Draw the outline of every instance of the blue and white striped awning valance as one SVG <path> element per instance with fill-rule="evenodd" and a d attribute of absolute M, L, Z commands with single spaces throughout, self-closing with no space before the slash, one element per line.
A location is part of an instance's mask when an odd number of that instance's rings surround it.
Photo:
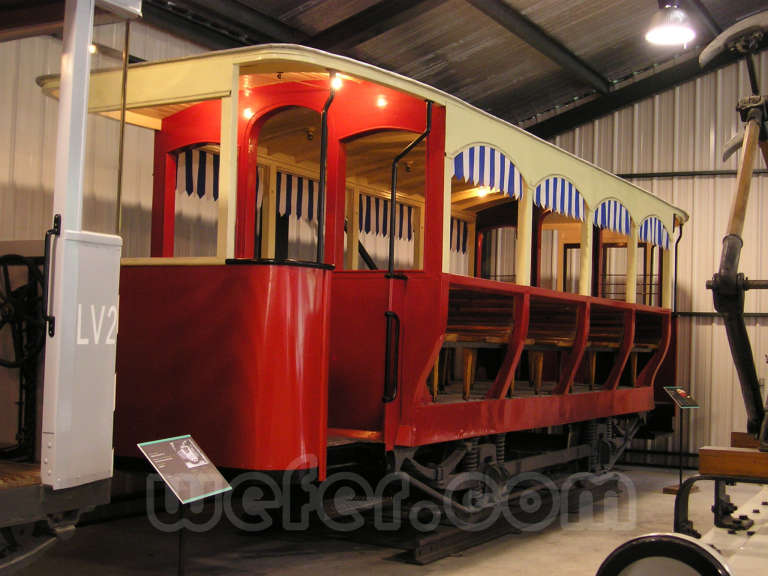
<path fill-rule="evenodd" d="M 599 204 L 595 212 L 594 219 L 594 225 L 602 229 L 609 229 L 621 234 L 630 235 L 630 216 L 628 211 L 618 200 L 606 200 Z"/>
<path fill-rule="evenodd" d="M 484 145 L 473 145 L 454 156 L 452 175 L 458 179 L 470 182 L 477 186 L 487 186 L 494 190 L 503 192 L 514 199 L 518 199 L 522 196 L 523 188 L 522 176 L 511 161 L 502 153 L 490 146 Z"/>
<path fill-rule="evenodd" d="M 468 229 L 468 222 L 455 218 L 451 218 L 450 239 L 450 251 L 457 252 L 466 253 L 467 249 Z"/>
<path fill-rule="evenodd" d="M 284 172 L 276 171 L 276 199 L 279 216 L 292 216 L 296 219 L 302 219 L 309 222 L 316 218 L 317 208 L 317 200 L 319 185 L 318 181 Z"/>
<path fill-rule="evenodd" d="M 561 177 L 549 177 L 538 185 L 535 192 L 533 202 L 540 207 L 549 209 L 560 214 L 579 220 L 583 220 L 584 214 L 584 200 L 578 190 L 572 183 Z"/>
<path fill-rule="evenodd" d="M 201 198 L 210 192 L 214 200 L 218 200 L 219 190 L 219 154 L 209 151 L 205 151 L 198 148 L 183 149 L 177 153 L 177 163 L 176 186 L 177 191 L 185 193 L 190 196 L 194 194 Z"/>
<path fill-rule="evenodd" d="M 383 236 L 388 236 L 390 225 L 390 200 L 363 194 L 359 194 L 359 207 L 358 228 L 361 233 L 372 233 Z M 413 237 L 413 207 L 397 202 L 395 206 L 395 232 L 398 239 L 406 238 L 410 241 Z"/>
<path fill-rule="evenodd" d="M 641 224 L 638 232 L 639 240 L 647 242 L 668 250 L 670 245 L 670 235 L 660 219 L 654 216 L 649 216 Z"/>

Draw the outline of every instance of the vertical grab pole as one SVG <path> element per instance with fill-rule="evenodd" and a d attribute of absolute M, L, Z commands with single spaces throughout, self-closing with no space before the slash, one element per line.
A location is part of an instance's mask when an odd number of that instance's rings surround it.
<path fill-rule="evenodd" d="M 431 128 L 432 116 L 431 118 L 432 105 L 432 101 L 427 101 L 426 118 L 426 126 L 425 131 L 404 148 L 394 159 L 392 165 L 391 182 L 390 205 L 389 238 L 389 247 L 388 278 L 394 274 L 394 262 L 395 240 L 394 241 L 396 211 L 395 207 L 396 199 L 397 177 L 397 168 L 398 162 L 427 137 L 431 133 Z"/>
<path fill-rule="evenodd" d="M 426 113 L 426 126 L 424 131 L 401 151 L 392 162 L 389 228 L 389 249 L 388 272 L 386 276 L 388 280 L 388 308 L 385 313 L 386 321 L 385 377 L 383 403 L 393 402 L 397 396 L 398 382 L 400 319 L 393 309 L 393 282 L 395 278 L 408 279 L 404 276 L 397 276 L 394 272 L 395 231 L 397 175 L 397 163 L 412 150 L 430 134 L 432 118 L 432 102 L 427 100 Z"/>
<path fill-rule="evenodd" d="M 122 199 L 123 179 L 124 157 L 124 145 L 125 129 L 127 82 L 127 68 L 129 60 L 130 36 L 130 21 L 125 21 L 124 44 L 122 59 L 121 101 L 120 108 L 120 129 L 118 155 L 118 164 L 117 185 L 115 234 L 120 235 L 122 231 Z"/>
<path fill-rule="evenodd" d="M 316 259 L 317 263 L 322 263 L 324 256 L 324 234 L 325 204 L 327 161 L 327 145 L 328 131 L 327 122 L 328 112 L 335 96 L 335 89 L 333 85 L 333 80 L 336 74 L 332 72 L 329 75 L 329 95 L 324 105 L 321 115 L 321 136 L 320 169 L 318 199 L 318 233 L 317 254 Z"/>

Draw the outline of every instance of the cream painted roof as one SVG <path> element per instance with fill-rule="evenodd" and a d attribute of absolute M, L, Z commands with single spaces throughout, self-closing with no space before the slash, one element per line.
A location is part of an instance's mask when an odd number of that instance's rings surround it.
<path fill-rule="evenodd" d="M 479 143 L 488 144 L 505 153 L 521 173 L 530 191 L 547 176 L 558 175 L 571 181 L 579 190 L 590 208 L 594 208 L 605 198 L 619 199 L 627 208 L 634 222 L 639 225 L 647 216 L 657 216 L 672 234 L 675 219 L 684 223 L 689 217 L 684 211 L 634 185 L 531 134 L 441 91 L 409 78 L 348 58 L 297 45 L 268 44 L 259 46 L 215 52 L 178 59 L 134 64 L 129 67 L 126 107 L 131 113 L 128 120 L 157 130 L 165 109 L 169 114 L 190 102 L 230 96 L 233 84 L 233 66 L 238 66 L 241 74 L 313 74 L 334 71 L 382 85 L 429 100 L 446 108 L 446 156 L 448 160 L 468 145 Z M 93 112 L 115 115 L 120 103 L 121 70 L 115 69 L 92 73 L 89 108 Z M 59 79 L 55 75 L 38 78 L 38 83 L 48 95 L 57 96 Z"/>

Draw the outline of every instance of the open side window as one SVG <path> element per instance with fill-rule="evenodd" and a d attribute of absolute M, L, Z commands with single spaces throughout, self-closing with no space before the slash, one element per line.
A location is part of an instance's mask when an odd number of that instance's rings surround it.
<path fill-rule="evenodd" d="M 448 223 L 448 271 L 456 274 L 471 275 L 502 281 L 514 282 L 516 277 L 518 200 L 522 197 L 524 185 L 522 177 L 512 161 L 502 152 L 489 145 L 475 144 L 462 149 L 454 158 L 451 167 L 451 217 Z"/>
<path fill-rule="evenodd" d="M 345 268 L 351 270 L 384 270 L 388 268 L 390 239 L 394 229 L 394 268 L 398 270 L 417 270 L 423 267 L 425 166 L 426 146 L 424 142 L 416 146 L 399 164 L 394 211 L 391 201 L 391 175 L 393 160 L 418 134 L 402 130 L 385 130 L 368 133 L 345 142 L 346 160 L 346 194 L 347 206 L 345 218 Z"/>

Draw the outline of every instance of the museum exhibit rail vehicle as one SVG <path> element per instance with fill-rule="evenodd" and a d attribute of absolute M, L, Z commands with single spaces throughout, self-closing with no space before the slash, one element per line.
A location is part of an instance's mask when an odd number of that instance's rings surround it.
<path fill-rule="evenodd" d="M 661 383 L 674 384 L 674 327 L 671 312 L 675 230 L 687 220 L 685 212 L 597 167 L 434 88 L 360 62 L 296 45 L 267 45 L 129 66 L 125 121 L 155 131 L 151 257 L 122 259 L 117 369 L 116 455 L 137 457 L 136 442 L 190 432 L 219 466 L 248 470 L 311 470 L 326 478 L 329 446 L 369 450 L 424 492 L 439 498 L 474 470 L 508 479 L 521 472 L 571 466 L 594 470 L 610 468 L 654 406 Z M 119 73 L 105 70 L 92 74 L 90 110 L 114 117 L 119 109 Z M 57 96 L 56 77 L 38 80 L 48 95 Z M 191 219 L 180 211 L 181 204 L 196 211 Z"/>

